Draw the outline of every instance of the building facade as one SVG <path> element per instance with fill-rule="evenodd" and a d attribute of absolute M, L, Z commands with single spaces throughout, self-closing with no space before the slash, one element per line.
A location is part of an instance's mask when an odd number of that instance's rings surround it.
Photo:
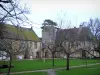
<path fill-rule="evenodd" d="M 76 28 L 76 27 L 68 29 L 56 29 L 56 27 L 50 26 L 46 26 L 42 27 L 42 48 L 46 49 L 43 51 L 46 58 L 47 57 L 51 57 L 52 55 L 49 49 L 48 50 L 48 45 L 52 44 L 52 45 L 56 46 L 62 44 L 63 46 L 66 50 L 67 51 L 69 51 L 69 53 L 73 53 L 69 56 L 72 57 L 83 58 L 87 56 L 88 57 L 92 57 L 97 56 L 98 58 L 99 54 L 100 53 L 98 53 L 92 49 L 94 49 L 94 48 L 92 40 L 91 42 L 92 34 L 88 28 L 86 27 L 82 27 Z M 64 51 L 60 51 L 62 52 L 57 52 L 55 53 L 55 57 L 65 57 L 66 55 Z M 71 46 L 70 50 L 69 48 L 69 42 Z M 53 36 L 53 40 L 52 38 Z M 46 56 L 47 55 L 49 56 Z"/>
<path fill-rule="evenodd" d="M 9 43 L 9 46 L 12 48 L 9 49 L 14 59 L 15 58 L 22 59 L 26 58 L 24 59 L 29 59 L 40 58 L 41 56 L 41 42 L 37 35 L 36 34 L 33 30 L 32 28 L 28 28 L 18 27 L 11 25 L 5 25 L 5 27 L 4 32 L 5 30 L 4 35 L 2 38 L 1 40 L 0 38 L 1 46 L 3 44 L 5 47 L 5 49 L 8 45 Z M 4 42 L 4 43 L 1 42 L 5 41 Z M 7 43 L 8 41 L 8 44 Z"/>

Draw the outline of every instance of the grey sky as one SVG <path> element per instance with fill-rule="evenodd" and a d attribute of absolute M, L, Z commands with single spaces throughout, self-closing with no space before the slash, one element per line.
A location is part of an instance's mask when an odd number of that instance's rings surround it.
<path fill-rule="evenodd" d="M 96 17 L 100 18 L 100 0 L 21 0 L 20 3 L 21 1 L 21 5 L 27 4 L 26 5 L 29 9 L 30 7 L 31 13 L 28 17 L 35 23 L 37 23 L 32 25 L 34 26 L 34 30 L 40 38 L 41 36 L 41 28 L 40 30 L 41 25 L 37 25 L 40 24 L 42 24 L 43 20 L 47 19 L 51 19 L 57 22 L 59 21 L 58 19 L 62 17 L 60 16 L 63 15 L 63 17 L 64 20 L 66 20 L 66 22 L 71 20 L 71 25 L 76 26 L 78 26 L 81 22 L 86 21 L 87 21 L 91 18 L 95 18 Z M 62 13 L 61 12 L 62 9 Z M 66 15 L 64 15 L 62 14 L 64 14 Z M 66 24 L 68 24 L 67 22 Z"/>

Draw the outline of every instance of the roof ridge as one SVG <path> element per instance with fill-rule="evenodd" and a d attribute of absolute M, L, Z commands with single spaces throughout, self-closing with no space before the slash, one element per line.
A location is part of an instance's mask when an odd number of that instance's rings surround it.
<path fill-rule="evenodd" d="M 16 27 L 18 26 L 7 24 L 5 24 L 6 28 L 8 33 L 5 33 L 5 34 L 7 38 L 11 38 L 12 36 L 13 39 L 17 38 L 15 37 L 18 36 L 18 39 L 29 40 L 36 41 L 40 41 L 37 35 L 32 28 L 20 27 L 18 27 L 18 31 Z M 12 34 L 13 35 L 11 35 L 11 34 Z"/>

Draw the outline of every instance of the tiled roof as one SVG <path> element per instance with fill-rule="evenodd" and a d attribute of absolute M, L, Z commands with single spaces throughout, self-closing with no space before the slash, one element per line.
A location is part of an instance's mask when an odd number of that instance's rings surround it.
<path fill-rule="evenodd" d="M 89 40 L 92 34 L 90 30 L 89 32 L 89 28 L 85 27 L 81 27 L 83 28 L 77 28 L 63 29 L 59 29 L 56 34 L 56 43 L 60 43 L 65 40 L 69 41 L 70 40 L 79 40 L 80 41 Z"/>
<path fill-rule="evenodd" d="M 6 28 L 5 29 L 4 38 L 15 39 L 22 40 L 35 41 L 40 41 L 40 40 L 34 31 L 35 30 L 30 29 L 32 28 L 27 28 L 19 27 L 11 25 L 6 24 L 5 26 Z"/>

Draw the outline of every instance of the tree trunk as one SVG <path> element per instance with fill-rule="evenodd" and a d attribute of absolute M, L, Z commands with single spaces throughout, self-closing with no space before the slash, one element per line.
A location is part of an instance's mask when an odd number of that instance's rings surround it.
<path fill-rule="evenodd" d="M 54 68 L 54 53 L 52 53 L 52 65 Z"/>
<path fill-rule="evenodd" d="M 27 41 L 26 46 L 27 46 L 25 52 L 24 59 L 28 59 L 29 53 L 29 52 L 28 48 L 29 50 L 28 46 L 28 42 Z"/>
<path fill-rule="evenodd" d="M 26 50 L 24 55 L 24 59 L 28 59 L 28 54 L 29 56 L 28 50 Z"/>
<path fill-rule="evenodd" d="M 10 60 L 8 70 L 7 75 L 10 75 L 11 66 L 12 60 L 12 55 L 10 53 Z"/>
<path fill-rule="evenodd" d="M 24 59 L 28 59 L 28 55 L 26 54 L 25 53 Z"/>
<path fill-rule="evenodd" d="M 86 68 L 87 66 L 87 52 L 85 57 L 86 59 Z"/>
<path fill-rule="evenodd" d="M 69 70 L 69 53 L 67 53 L 67 59 L 66 62 L 67 60 L 66 70 Z"/>
<path fill-rule="evenodd" d="M 100 57 L 100 51 L 99 53 L 99 59 Z"/>

